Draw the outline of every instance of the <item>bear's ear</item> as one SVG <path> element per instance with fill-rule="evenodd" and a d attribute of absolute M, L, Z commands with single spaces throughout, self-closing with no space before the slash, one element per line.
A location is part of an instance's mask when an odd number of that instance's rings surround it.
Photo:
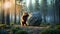
<path fill-rule="evenodd" d="M 22 1 L 24 0 L 19 0 Z"/>

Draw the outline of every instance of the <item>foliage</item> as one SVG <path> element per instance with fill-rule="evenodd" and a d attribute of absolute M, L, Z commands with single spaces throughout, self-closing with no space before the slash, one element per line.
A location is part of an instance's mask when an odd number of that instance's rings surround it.
<path fill-rule="evenodd" d="M 56 29 L 60 29 L 60 25 L 56 25 L 55 27 Z"/>
<path fill-rule="evenodd" d="M 9 32 L 3 30 L 2 32 L 0 29 L 0 34 L 9 34 Z"/>
<path fill-rule="evenodd" d="M 16 34 L 28 34 L 28 32 L 21 30 L 23 31 L 20 30 L 15 33 Z"/>
<path fill-rule="evenodd" d="M 40 26 L 45 27 L 46 26 L 50 26 L 50 24 L 48 23 L 42 22 L 40 25 Z"/>
<path fill-rule="evenodd" d="M 28 34 L 28 32 L 22 30 L 18 27 L 14 27 L 16 28 L 12 28 L 12 34 Z"/>
<path fill-rule="evenodd" d="M 7 25 L 5 24 L 0 24 L 0 26 L 5 27 Z"/>
<path fill-rule="evenodd" d="M 15 32 L 16 32 L 21 29 L 19 27 L 15 27 L 11 29 L 13 34 L 15 34 Z"/>
<path fill-rule="evenodd" d="M 19 27 L 15 27 L 11 29 L 12 31 L 16 30 L 20 30 L 20 28 Z"/>
<path fill-rule="evenodd" d="M 58 29 L 48 29 L 44 30 L 41 32 L 39 33 L 42 34 L 60 34 L 60 30 Z"/>

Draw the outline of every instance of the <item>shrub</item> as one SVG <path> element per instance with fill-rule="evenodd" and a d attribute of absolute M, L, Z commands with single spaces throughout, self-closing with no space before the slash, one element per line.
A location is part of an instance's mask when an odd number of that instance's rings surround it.
<path fill-rule="evenodd" d="M 48 30 L 43 30 L 43 31 L 39 33 L 41 34 L 60 34 L 60 30 L 56 29 L 46 29 Z"/>
<path fill-rule="evenodd" d="M 56 25 L 55 27 L 56 29 L 60 29 L 60 25 Z"/>
<path fill-rule="evenodd" d="M 20 27 L 15 27 L 11 29 L 13 34 L 16 34 L 14 33 L 21 29 L 18 28 Z"/>
<path fill-rule="evenodd" d="M 0 24 L 0 27 L 6 27 L 6 24 Z"/>
<path fill-rule="evenodd" d="M 28 32 L 21 30 L 23 31 L 20 30 L 15 33 L 16 34 L 28 34 Z"/>
<path fill-rule="evenodd" d="M 11 29 L 12 31 L 19 30 L 21 29 L 19 27 L 15 27 Z"/>

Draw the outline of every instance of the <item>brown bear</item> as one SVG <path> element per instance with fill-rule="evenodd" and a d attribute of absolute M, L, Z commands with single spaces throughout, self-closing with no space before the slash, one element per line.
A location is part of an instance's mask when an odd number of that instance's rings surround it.
<path fill-rule="evenodd" d="M 29 13 L 24 13 L 24 15 L 22 17 L 22 23 L 23 27 L 25 24 L 27 26 L 26 22 L 29 15 L 27 14 Z"/>

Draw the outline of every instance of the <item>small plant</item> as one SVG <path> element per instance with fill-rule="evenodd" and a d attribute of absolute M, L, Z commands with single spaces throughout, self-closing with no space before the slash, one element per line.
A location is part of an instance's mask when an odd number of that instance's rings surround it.
<path fill-rule="evenodd" d="M 11 29 L 13 34 L 15 34 L 15 32 L 16 32 L 21 29 L 19 27 L 15 27 Z"/>
<path fill-rule="evenodd" d="M 28 32 L 21 30 L 23 31 L 20 30 L 15 33 L 16 34 L 28 34 Z"/>

